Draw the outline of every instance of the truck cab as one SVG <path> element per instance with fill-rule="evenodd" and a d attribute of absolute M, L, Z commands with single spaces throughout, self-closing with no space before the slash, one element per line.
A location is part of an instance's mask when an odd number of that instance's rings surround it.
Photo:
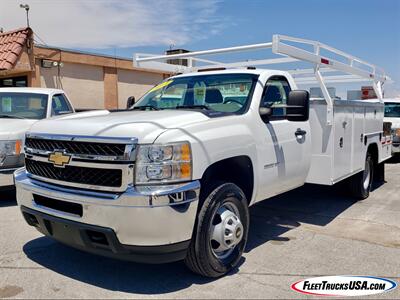
<path fill-rule="evenodd" d="M 62 90 L 52 89 L 26 88 L 0 88 L 0 188 L 5 189 L 11 188 L 14 184 L 13 177 L 13 172 L 18 168 L 24 166 L 24 151 L 23 147 L 25 134 L 34 123 L 40 120 L 63 114 L 69 114 L 75 112 L 68 98 Z"/>

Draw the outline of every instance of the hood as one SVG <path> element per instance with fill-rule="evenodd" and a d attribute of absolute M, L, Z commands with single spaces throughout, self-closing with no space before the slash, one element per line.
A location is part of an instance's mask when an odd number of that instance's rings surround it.
<path fill-rule="evenodd" d="M 26 132 L 31 128 L 32 124 L 38 122 L 37 120 L 19 119 L 0 118 L 0 140 L 6 140 L 23 139 L 25 135 Z"/>
<path fill-rule="evenodd" d="M 112 113 L 102 111 L 102 113 L 94 114 L 84 113 L 43 120 L 37 123 L 31 128 L 31 132 L 38 133 L 87 136 L 120 137 L 134 137 L 138 138 L 140 143 L 151 143 L 163 132 L 168 129 L 175 128 L 181 128 L 187 125 L 208 120 L 210 119 L 202 113 L 193 111 L 162 110 L 160 111 L 134 111 L 116 112 Z"/>
<path fill-rule="evenodd" d="M 109 115 L 110 113 L 110 111 L 106 110 L 93 110 L 89 111 L 81 112 L 70 114 L 56 116 L 51 118 L 52 120 L 67 119 L 85 118 L 87 117 L 100 116 Z"/>

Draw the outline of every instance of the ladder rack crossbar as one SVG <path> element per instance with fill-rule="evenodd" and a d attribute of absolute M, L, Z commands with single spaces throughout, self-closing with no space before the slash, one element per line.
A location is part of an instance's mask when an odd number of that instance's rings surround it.
<path fill-rule="evenodd" d="M 268 65 L 286 63 L 299 61 L 297 59 L 289 57 L 283 57 L 281 58 L 275 58 L 259 60 L 251 60 L 232 63 L 220 63 L 212 65 L 212 67 L 217 68 L 219 67 L 224 68 L 234 68 L 247 67 L 264 65 Z M 205 67 L 200 67 L 198 68 L 193 68 L 193 70 L 200 70 Z"/>
<path fill-rule="evenodd" d="M 335 76 L 325 76 L 324 78 L 324 82 L 327 83 L 348 83 L 361 82 L 365 82 L 368 80 L 366 79 L 358 76 L 352 75 L 339 75 Z M 298 84 L 313 84 L 317 83 L 315 77 L 303 77 L 301 78 L 294 78 L 295 82 Z"/>
<path fill-rule="evenodd" d="M 168 55 L 163 55 L 147 57 L 141 58 L 137 60 L 143 62 L 148 61 L 155 61 L 159 60 L 163 61 L 163 60 L 187 58 L 192 58 L 197 56 L 208 55 L 212 55 L 226 53 L 230 53 L 246 51 L 252 51 L 256 50 L 272 48 L 272 42 L 267 42 L 269 43 L 265 43 L 249 45 L 240 46 L 224 48 L 215 49 L 199 51 L 184 53 Z"/>

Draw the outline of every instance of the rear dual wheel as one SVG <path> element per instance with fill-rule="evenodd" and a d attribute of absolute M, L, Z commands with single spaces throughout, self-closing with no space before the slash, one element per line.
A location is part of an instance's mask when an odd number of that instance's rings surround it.
<path fill-rule="evenodd" d="M 206 194 L 205 198 L 200 210 L 192 240 L 185 262 L 188 267 L 194 272 L 207 277 L 219 277 L 227 273 L 237 266 L 245 248 L 248 236 L 249 218 L 248 204 L 245 196 L 243 192 L 239 187 L 232 183 L 219 183 L 208 189 L 211 191 Z"/>
<path fill-rule="evenodd" d="M 370 154 L 368 153 L 366 158 L 364 170 L 357 174 L 351 177 L 349 182 L 352 195 L 359 200 L 363 200 L 369 197 L 369 194 L 372 186 L 374 174 L 374 163 L 372 158 Z"/>

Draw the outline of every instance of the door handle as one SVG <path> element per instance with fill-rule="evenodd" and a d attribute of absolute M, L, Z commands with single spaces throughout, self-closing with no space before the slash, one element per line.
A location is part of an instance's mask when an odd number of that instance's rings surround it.
<path fill-rule="evenodd" d="M 301 129 L 297 129 L 295 133 L 296 137 L 301 136 L 302 136 L 306 135 L 307 132 L 306 131 Z"/>

